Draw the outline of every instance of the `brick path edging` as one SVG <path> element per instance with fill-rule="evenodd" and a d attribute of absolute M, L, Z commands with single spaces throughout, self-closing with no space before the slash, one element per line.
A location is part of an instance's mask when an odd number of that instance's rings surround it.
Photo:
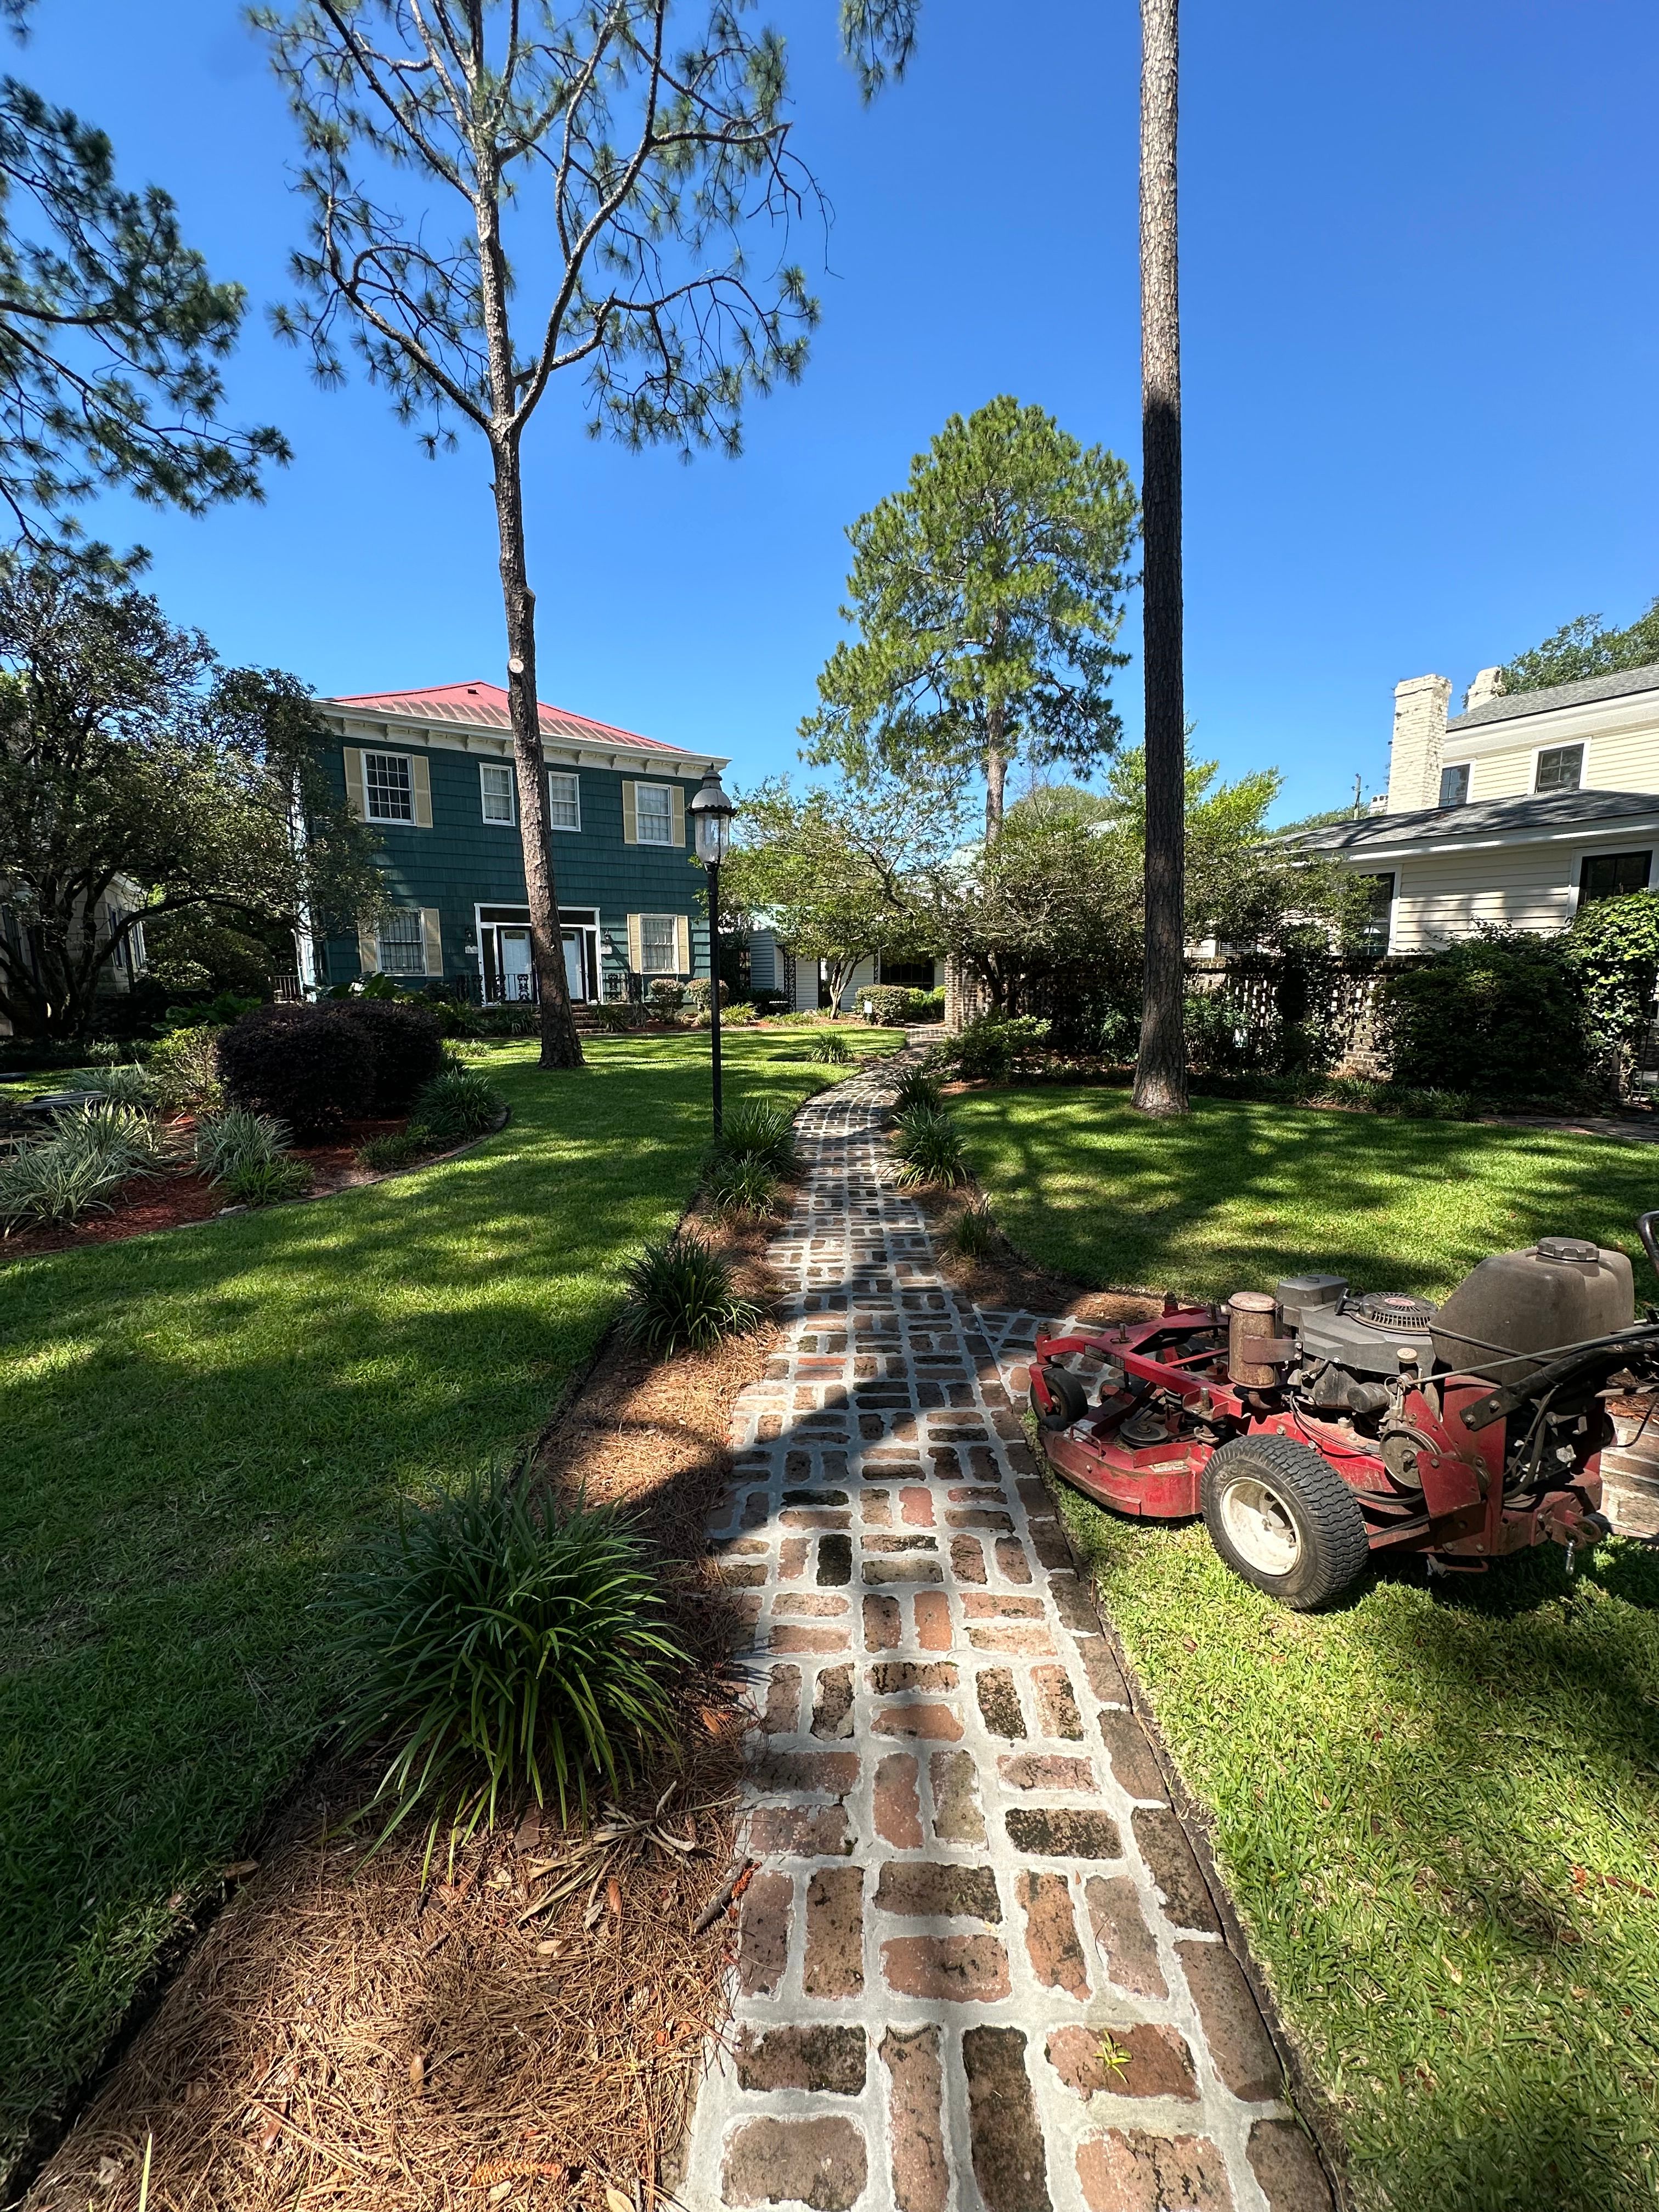
<path fill-rule="evenodd" d="M 797 1122 L 807 1174 L 769 1260 L 787 1288 L 778 1351 L 733 1408 L 733 1480 L 710 1529 L 721 1573 L 748 1620 L 753 1724 L 741 1846 L 756 1862 L 738 1918 L 730 2033 L 703 2082 L 678 2194 L 689 2212 L 760 2206 L 867 2212 L 1328 2212 L 1333 2197 L 1318 2156 L 1284 2097 L 1283 2067 L 1180 1811 L 1024 1437 L 1005 1370 L 1030 1350 L 1023 1317 L 969 1307 L 940 1274 L 920 1209 L 890 1182 L 878 1125 L 891 1062 L 807 1102 Z"/>

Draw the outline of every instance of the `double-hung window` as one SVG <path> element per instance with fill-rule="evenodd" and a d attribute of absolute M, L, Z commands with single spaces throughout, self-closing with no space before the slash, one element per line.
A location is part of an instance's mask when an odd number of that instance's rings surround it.
<path fill-rule="evenodd" d="M 410 760 L 407 756 L 368 751 L 363 752 L 365 811 L 368 820 L 413 822 L 415 815 L 413 787 Z"/>
<path fill-rule="evenodd" d="M 580 783 L 577 774 L 549 770 L 549 822 L 551 829 L 576 831 L 580 830 Z"/>
<path fill-rule="evenodd" d="M 1626 896 L 1648 889 L 1652 860 L 1651 850 L 1618 854 L 1605 854 L 1586 856 L 1582 864 L 1580 881 L 1580 908 L 1600 899 Z"/>
<path fill-rule="evenodd" d="M 1463 805 L 1468 799 L 1470 776 L 1470 763 L 1461 763 L 1443 768 L 1440 780 L 1438 805 L 1443 808 Z"/>
<path fill-rule="evenodd" d="M 678 917 L 672 914 L 647 914 L 640 915 L 641 972 L 646 975 L 672 975 L 678 972 Z"/>
<path fill-rule="evenodd" d="M 515 819 L 514 769 L 507 764 L 480 763 L 480 775 L 482 816 L 484 822 L 511 825 Z"/>
<path fill-rule="evenodd" d="M 390 909 L 379 919 L 377 928 L 379 970 L 388 975 L 417 975 L 425 973 L 425 939 L 422 911 L 418 907 Z"/>
<path fill-rule="evenodd" d="M 1560 792 L 1576 792 L 1581 788 L 1584 746 L 1581 744 L 1540 750 L 1536 761 L 1534 792 L 1539 794 Z"/>
<path fill-rule="evenodd" d="M 638 843 L 666 846 L 673 844 L 672 793 L 667 785 L 641 783 L 635 786 L 636 836 Z"/>

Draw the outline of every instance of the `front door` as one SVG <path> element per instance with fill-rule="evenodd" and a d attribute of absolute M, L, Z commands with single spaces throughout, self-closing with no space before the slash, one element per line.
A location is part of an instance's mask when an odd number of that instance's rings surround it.
<path fill-rule="evenodd" d="M 586 932 L 579 928 L 567 927 L 562 930 L 563 955 L 568 993 L 573 1003 L 584 1003 L 588 996 L 586 980 Z"/>
<path fill-rule="evenodd" d="M 526 929 L 503 927 L 498 933 L 503 998 L 508 1001 L 527 1001 L 534 996 L 531 933 Z"/>

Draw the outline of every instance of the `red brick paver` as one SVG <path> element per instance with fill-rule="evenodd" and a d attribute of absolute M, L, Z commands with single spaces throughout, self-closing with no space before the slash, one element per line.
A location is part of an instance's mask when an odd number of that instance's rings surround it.
<path fill-rule="evenodd" d="M 1324 2212 L 1330 2201 L 1317 2156 L 1284 2102 L 1275 2054 L 1212 1899 L 1024 1441 L 1005 1366 L 1029 1350 L 1030 1316 L 978 1313 L 940 1276 L 919 1210 L 886 1180 L 879 1073 L 858 1077 L 803 1111 L 798 1133 L 810 1173 L 770 1258 L 790 1290 L 785 1343 L 734 1413 L 735 1479 L 710 1536 L 727 1579 L 755 1608 L 746 1850 L 758 1862 L 738 1918 L 732 2035 L 702 2086 L 680 2200 L 694 2212 L 740 2206 L 845 2208 L 845 2212 Z"/>

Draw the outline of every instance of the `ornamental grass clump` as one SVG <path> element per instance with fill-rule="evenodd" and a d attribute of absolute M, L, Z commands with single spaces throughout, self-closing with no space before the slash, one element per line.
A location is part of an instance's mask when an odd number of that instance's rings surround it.
<path fill-rule="evenodd" d="M 220 1187 L 232 1203 L 257 1207 L 303 1197 L 311 1190 L 312 1170 L 303 1163 L 289 1158 L 281 1157 L 262 1161 L 247 1161 L 222 1178 Z"/>
<path fill-rule="evenodd" d="M 112 1212 L 114 1194 L 128 1181 L 152 1173 L 161 1146 L 153 1125 L 144 1115 L 130 1107 L 90 1103 L 57 1113 L 49 1134 L 0 1160 L 0 1221 L 7 1235 L 23 1226 L 73 1226 L 92 1212 Z"/>
<path fill-rule="evenodd" d="M 84 1071 L 71 1080 L 68 1088 L 99 1096 L 109 1104 L 154 1113 L 159 1103 L 160 1084 L 149 1069 L 137 1064 L 125 1064 Z"/>
<path fill-rule="evenodd" d="M 778 1177 L 763 1158 L 720 1156 L 711 1165 L 706 1186 L 708 1202 L 717 1215 L 763 1218 L 775 1217 L 781 1210 Z"/>
<path fill-rule="evenodd" d="M 777 1176 L 793 1176 L 798 1167 L 793 1119 L 787 1110 L 755 1103 L 742 1103 L 726 1113 L 717 1147 L 720 1155 L 729 1161 L 756 1161 Z"/>
<path fill-rule="evenodd" d="M 434 1077 L 416 1094 L 410 1122 L 410 1133 L 440 1144 L 458 1141 L 488 1131 L 501 1116 L 506 1103 L 502 1095 L 479 1070 L 453 1067 Z"/>
<path fill-rule="evenodd" d="M 892 1098 L 893 1108 L 899 1115 L 919 1109 L 939 1112 L 944 1110 L 943 1091 L 937 1077 L 921 1066 L 915 1066 L 906 1071 L 898 1082 Z"/>
<path fill-rule="evenodd" d="M 388 1810 L 381 1843 L 414 1814 L 426 1817 L 428 1863 L 441 1828 L 448 1824 L 451 1850 L 526 1802 L 556 1804 L 562 1820 L 589 1812 L 598 1788 L 612 1794 L 635 1777 L 650 1750 L 675 1740 L 671 1683 L 691 1662 L 665 1625 L 659 1580 L 643 1541 L 612 1509 L 582 1506 L 562 1515 L 530 1503 L 512 1475 L 497 1472 L 411 1516 L 346 1584 L 339 1613 L 347 1659 L 358 1680 L 343 1723 L 347 1755 L 382 1745 L 391 1755 L 367 1811 Z"/>
<path fill-rule="evenodd" d="M 890 1144 L 900 1164 L 896 1179 L 902 1187 L 911 1188 L 934 1185 L 949 1188 L 965 1182 L 968 1175 L 960 1133 L 947 1114 L 920 1107 L 899 1116 Z"/>
<path fill-rule="evenodd" d="M 292 1133 L 279 1117 L 234 1107 L 213 1118 L 198 1122 L 193 1152 L 197 1164 L 214 1183 L 222 1183 L 251 1167 L 266 1167 L 276 1162 L 289 1148 Z"/>
<path fill-rule="evenodd" d="M 668 1358 L 682 1350 L 708 1350 L 726 1337 L 755 1328 L 762 1316 L 758 1304 L 735 1292 L 726 1261 L 693 1232 L 683 1229 L 648 1243 L 627 1268 L 628 1301 L 623 1322 L 627 1336 L 654 1358 Z"/>
<path fill-rule="evenodd" d="M 951 1230 L 948 1240 L 952 1249 L 961 1256 L 971 1259 L 986 1257 L 994 1249 L 997 1241 L 997 1232 L 990 1209 L 981 1198 L 970 1202 L 957 1218 Z"/>
<path fill-rule="evenodd" d="M 821 1063 L 834 1065 L 843 1065 L 853 1061 L 856 1056 L 847 1039 L 836 1029 L 825 1028 L 813 1041 L 808 1050 L 807 1057 Z"/>

